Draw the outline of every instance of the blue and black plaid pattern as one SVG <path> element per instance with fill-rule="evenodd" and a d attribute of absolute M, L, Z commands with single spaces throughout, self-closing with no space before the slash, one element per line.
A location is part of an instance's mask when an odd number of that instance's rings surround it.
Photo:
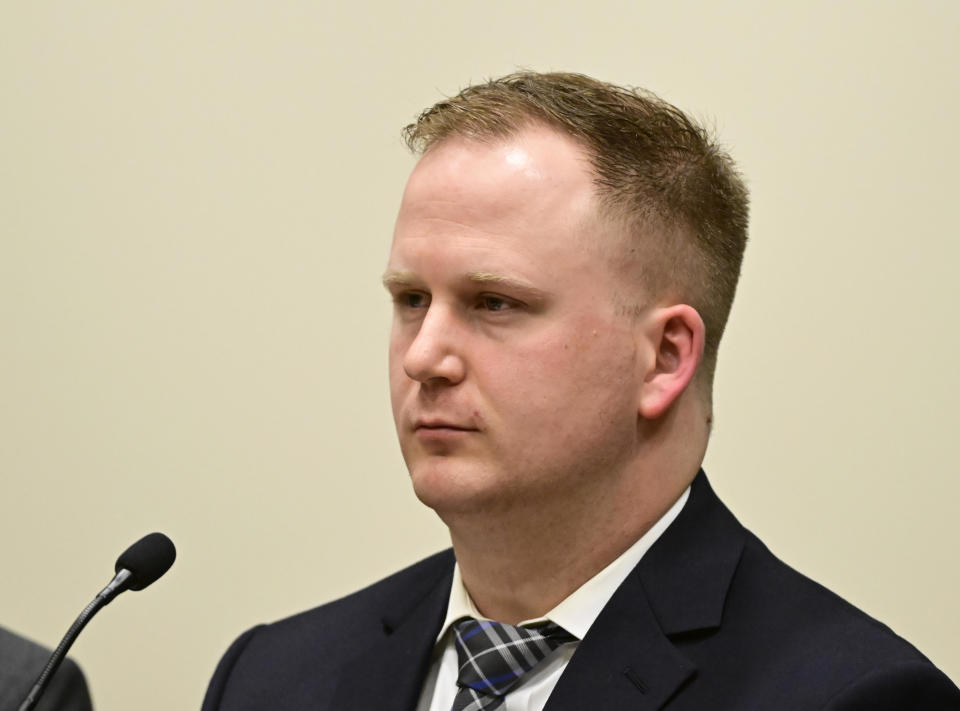
<path fill-rule="evenodd" d="M 458 690 L 451 711 L 488 711 L 500 707 L 504 702 L 503 697 L 522 677 L 561 644 L 577 639 L 553 623 L 527 628 L 485 620 L 480 621 L 470 618 L 454 624 L 455 642 L 459 659 Z"/>

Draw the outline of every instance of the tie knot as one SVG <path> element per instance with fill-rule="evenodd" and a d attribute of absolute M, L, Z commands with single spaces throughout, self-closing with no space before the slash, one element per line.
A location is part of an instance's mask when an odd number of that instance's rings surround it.
<path fill-rule="evenodd" d="M 552 622 L 534 627 L 520 627 L 488 620 L 477 620 L 470 618 L 454 624 L 455 641 L 459 660 L 458 684 L 460 688 L 452 711 L 477 711 L 495 708 L 502 703 L 501 697 L 517 684 L 522 676 L 529 671 L 561 644 L 577 639 Z"/>

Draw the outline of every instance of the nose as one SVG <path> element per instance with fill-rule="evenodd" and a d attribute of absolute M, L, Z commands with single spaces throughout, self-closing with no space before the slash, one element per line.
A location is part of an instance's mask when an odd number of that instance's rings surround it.
<path fill-rule="evenodd" d="M 415 336 L 403 356 L 403 368 L 409 378 L 425 384 L 458 384 L 465 376 L 465 364 L 458 346 L 456 320 L 445 306 L 434 303 L 428 309 Z"/>

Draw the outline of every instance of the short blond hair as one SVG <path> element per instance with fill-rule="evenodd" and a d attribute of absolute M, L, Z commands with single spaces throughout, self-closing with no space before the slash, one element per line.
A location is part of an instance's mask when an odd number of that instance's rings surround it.
<path fill-rule="evenodd" d="M 483 140 L 509 137 L 530 124 L 546 124 L 574 138 L 586 149 L 592 164 L 601 211 L 625 224 L 631 237 L 643 247 L 642 288 L 647 297 L 678 296 L 696 309 L 707 327 L 702 372 L 709 393 L 713 378 L 719 344 L 732 305 L 748 236 L 748 190 L 730 157 L 703 127 L 674 106 L 645 90 L 617 86 L 575 73 L 540 73 L 525 71 L 473 85 L 425 110 L 403 133 L 407 146 L 419 155 L 451 135 Z"/>

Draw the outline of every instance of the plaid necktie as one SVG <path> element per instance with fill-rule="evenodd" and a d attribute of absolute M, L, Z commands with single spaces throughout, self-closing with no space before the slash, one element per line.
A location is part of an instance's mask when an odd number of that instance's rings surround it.
<path fill-rule="evenodd" d="M 504 701 L 503 696 L 519 682 L 520 678 L 560 645 L 576 639 L 557 625 L 550 623 L 531 628 L 518 627 L 488 620 L 479 621 L 471 618 L 454 624 L 455 642 L 459 659 L 458 690 L 451 711 L 487 711 L 500 707 Z"/>

